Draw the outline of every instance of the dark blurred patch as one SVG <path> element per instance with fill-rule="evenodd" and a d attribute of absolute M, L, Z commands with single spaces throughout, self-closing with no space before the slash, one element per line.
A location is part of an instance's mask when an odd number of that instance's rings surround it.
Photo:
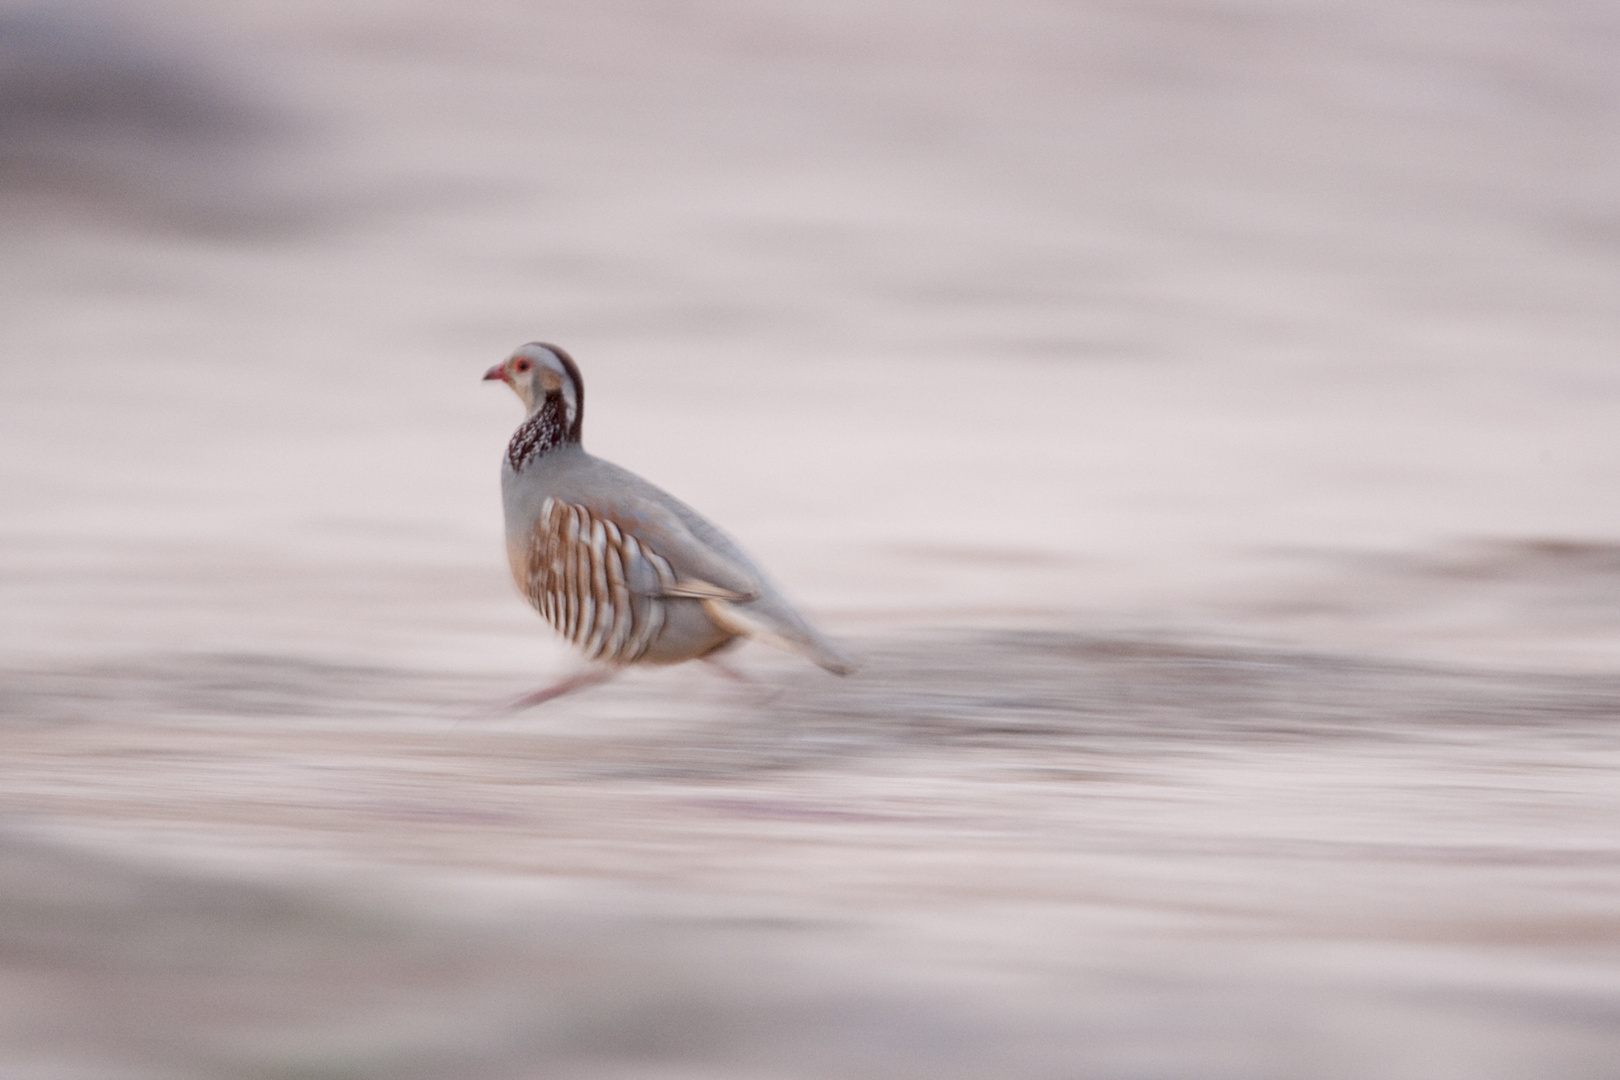
<path fill-rule="evenodd" d="M 1154 639 L 1024 631 L 867 646 L 867 667 L 848 681 L 817 678 L 817 673 L 784 672 L 791 685 L 766 709 L 726 720 L 634 753 L 650 771 L 686 770 L 717 777 L 752 769 L 808 766 L 842 758 L 920 749 L 1036 752 L 1045 767 L 1061 772 L 1075 755 L 1092 762 L 1098 753 L 1131 756 L 1198 753 L 1270 743 L 1317 743 L 1324 739 L 1417 740 L 1454 738 L 1461 728 L 1560 728 L 1606 735 L 1620 719 L 1620 677 L 1563 676 L 1394 664 L 1331 655 Z"/>
<path fill-rule="evenodd" d="M 1255 1009 L 1216 1003 L 1207 990 L 1179 979 L 1147 987 L 1119 986 L 1118 996 L 1057 1028 L 1043 1022 L 1013 1024 L 993 1006 L 967 1007 L 867 978 L 826 977 L 760 940 L 783 927 L 624 917 L 553 909 L 527 919 L 475 924 L 392 911 L 311 888 L 275 887 L 136 866 L 0 833 L 0 1072 L 7 1076 L 154 1076 L 278 1080 L 495 1080 L 523 1077 L 781 1077 L 928 1080 L 990 1076 L 1102 1076 L 1076 1063 L 1124 1054 L 1158 1021 L 1142 1008 L 1144 996 L 1181 998 L 1178 1056 L 1238 1048 L 1240 1061 L 1252 1058 Z M 1248 1014 L 1236 1031 L 1218 1022 L 1238 1011 Z M 38 1061 L 55 1071 L 27 1072 Z"/>
<path fill-rule="evenodd" d="M 765 676 L 778 692 L 761 704 L 719 682 L 699 701 L 670 701 L 668 733 L 650 737 L 606 729 L 585 755 L 596 773 L 642 772 L 723 777 L 881 753 L 932 748 L 1038 749 L 1057 768 L 1066 752 L 1137 754 L 1182 753 L 1195 747 L 1339 739 L 1447 739 L 1460 728 L 1553 728 L 1607 732 L 1620 718 L 1620 677 L 1559 675 L 1389 663 L 1346 656 L 1157 638 L 1028 631 L 869 642 L 861 649 L 866 667 L 844 680 L 785 661 Z M 469 724 L 468 736 L 485 729 L 544 731 L 547 710 L 497 720 L 487 711 L 523 687 L 508 680 L 438 672 L 338 665 L 291 657 L 236 655 L 178 655 L 77 668 L 8 671 L 0 682 L 0 721 L 16 724 L 223 719 L 237 726 L 257 720 L 283 725 L 409 718 Z M 580 701 L 639 700 L 667 674 L 586 693 Z"/>
<path fill-rule="evenodd" d="M 1620 587 L 1620 543 L 1559 538 L 1538 538 L 1529 540 L 1481 542 L 1434 559 L 1430 564 L 1436 573 L 1478 578 L 1527 577 L 1550 579 L 1580 578 L 1586 584 L 1602 579 Z"/>
<path fill-rule="evenodd" d="M 1358 987 L 1275 983 L 1186 964 L 1087 965 L 1082 979 L 1050 984 L 1040 999 L 929 990 L 895 981 L 876 967 L 805 964 L 795 957 L 837 931 L 792 924 L 650 919 L 555 909 L 482 924 L 400 911 L 311 887 L 271 886 L 133 865 L 0 832 L 0 1072 L 9 1077 L 164 1077 L 230 1080 L 623 1080 L 628 1077 L 799 1078 L 806 1080 L 1111 1080 L 1123 1076 L 1197 1080 L 1298 1076 L 1591 1077 L 1614 1050 L 1617 1015 L 1613 1000 L 1594 994 L 1416 991 L 1372 994 Z M 1510 1055 L 1472 1072 L 1385 1070 L 1434 1062 L 1435 1049 L 1401 1042 L 1417 1029 L 1441 1044 L 1503 1032 L 1539 1041 L 1535 1070 Z"/>
<path fill-rule="evenodd" d="M 676 955 L 677 936 L 603 919 L 562 918 L 550 926 L 475 928 L 393 913 L 307 889 L 277 888 L 136 867 L 0 834 L 0 988 L 9 1004 L 0 1025 L 0 1071 L 23 1066 L 33 1054 L 78 1069 L 109 1063 L 133 1074 L 210 1077 L 431 1078 L 517 1075 L 511 1069 L 564 1068 L 571 1062 L 710 1055 L 734 1040 L 729 1030 L 741 1003 L 727 1000 L 720 979 Z"/>
<path fill-rule="evenodd" d="M 1620 545 L 1607 540 L 1547 537 L 1510 540 L 1491 539 L 1460 542 L 1426 552 L 1380 552 L 1300 553 L 1310 570 L 1299 582 L 1251 604 L 1263 614 L 1338 619 L 1420 617 L 1438 621 L 1449 619 L 1476 632 L 1493 624 L 1511 626 L 1520 633 L 1532 626 L 1542 635 L 1563 632 L 1620 632 Z"/>
<path fill-rule="evenodd" d="M 268 718 L 285 721 L 396 716 L 405 708 L 432 716 L 453 715 L 482 700 L 494 701 L 489 683 L 435 673 L 327 663 L 298 657 L 231 654 L 201 654 L 118 661 L 65 669 L 8 672 L 0 685 L 0 719 L 43 724 L 89 721 L 139 722 L 147 719 Z"/>
<path fill-rule="evenodd" d="M 90 5 L 0 7 L 0 215 L 28 217 L 66 213 L 85 213 L 187 230 L 240 231 L 284 226 L 300 212 L 254 173 L 266 152 L 290 134 L 290 121 L 250 86 L 242 58 L 207 56 L 164 39 L 157 29 L 132 24 L 126 16 Z"/>
<path fill-rule="evenodd" d="M 1262 1076 L 1442 1076 L 1486 1080 L 1592 1075 L 1617 1052 L 1616 1000 L 1605 982 L 1587 991 L 1528 982 L 1469 990 L 1387 974 L 1256 974 L 1171 949 L 1134 959 L 1077 943 L 1061 978 L 1021 980 L 956 968 L 936 985 L 898 980 L 878 942 L 897 910 L 935 918 L 933 899 L 831 919 L 759 900 L 660 918 L 642 869 L 648 836 L 545 824 L 547 797 L 634 815 L 693 813 L 689 836 L 735 829 L 740 844 L 761 844 L 760 827 L 815 831 L 820 844 L 960 843 L 953 807 L 843 800 L 770 781 L 800 768 L 871 777 L 883 758 L 911 777 L 943 769 L 1077 782 L 1105 801 L 1108 770 L 1206 754 L 1217 771 L 1255 747 L 1317 745 L 1375 758 L 1555 732 L 1577 761 L 1582 738 L 1609 745 L 1620 709 L 1620 680 L 1468 671 L 1138 636 L 1009 631 L 865 643 L 862 673 L 844 681 L 784 660 L 767 674 L 783 691 L 765 704 L 717 682 L 710 693 L 669 694 L 675 672 L 624 682 L 522 717 L 469 721 L 470 714 L 520 688 L 500 678 L 324 664 L 288 657 L 168 655 L 126 663 L 4 673 L 0 712 L 33 785 L 4 803 L 11 812 L 126 831 L 181 820 L 250 837 L 361 831 L 414 866 L 506 866 L 515 877 L 582 873 L 569 851 L 625 843 L 620 873 L 640 891 L 635 906 L 549 904 L 520 918 L 427 917 L 292 885 L 273 887 L 129 866 L 0 834 L 0 1074 L 143 1076 L 349 1080 L 682 1077 L 968 1078 L 1221 1080 Z M 1615 865 L 1613 848 L 1343 835 L 1131 833 L 1065 840 L 1149 855 L 1167 868 L 1188 857 L 1302 867 L 1327 858 L 1365 866 L 1486 864 L 1592 872 Z M 1520 934 L 1533 943 L 1608 947 L 1616 925 L 1606 915 L 1556 911 L 1447 926 L 1445 941 Z M 1437 1044 L 1458 1069 L 1426 1072 Z M 1347 933 L 1338 914 L 1319 928 L 1330 941 Z M 997 901 L 974 918 L 1017 918 Z"/>

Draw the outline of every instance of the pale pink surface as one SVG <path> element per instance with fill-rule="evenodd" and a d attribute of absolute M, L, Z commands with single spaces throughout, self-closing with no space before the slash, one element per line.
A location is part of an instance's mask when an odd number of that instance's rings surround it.
<path fill-rule="evenodd" d="M 1614 12 L 1600 5 L 1278 7 L 989 5 L 327 5 L 149 3 L 130 20 L 285 120 L 285 132 L 212 164 L 144 163 L 143 183 L 88 196 L 1 189 L 0 644 L 25 702 L 9 735 L 7 814 L 51 839 L 257 875 L 384 881 L 394 899 L 443 890 L 459 905 L 688 913 L 842 926 L 781 936 L 839 971 L 877 968 L 1030 1016 L 1104 998 L 1097 970 L 1253 979 L 1261 1013 L 1308 985 L 1330 1003 L 1289 1030 L 1346 1029 L 1344 1076 L 1537 1076 L 1538 1061 L 1612 1061 L 1602 1025 L 1570 1028 L 1401 1009 L 1412 986 L 1614 1003 L 1620 993 L 1612 677 L 1620 673 L 1620 237 Z M 586 445 L 678 493 L 738 537 L 825 628 L 878 656 L 867 682 L 833 690 L 759 649 L 743 665 L 792 688 L 780 722 L 688 671 L 639 676 L 498 728 L 456 720 L 568 663 L 505 580 L 496 468 L 518 409 L 481 371 L 532 337 L 565 344 L 587 378 Z M 1308 655 L 1420 665 L 1408 697 L 1377 698 L 1371 675 L 1276 739 L 1208 735 L 1052 749 L 1036 734 L 976 753 L 893 737 L 876 755 L 763 772 L 658 773 L 663 756 L 742 738 L 738 761 L 769 761 L 825 712 L 896 732 L 930 720 L 929 688 L 956 687 L 985 724 L 1042 680 L 1084 702 L 1090 683 L 988 634 L 1013 627 L 1209 649 L 1180 696 L 1193 715 L 1227 678 Z M 1508 699 L 1496 721 L 1435 731 L 1409 701 L 1488 712 L 1494 686 Z M 1560 671 L 1591 675 L 1594 703 L 1538 712 Z M 1376 733 L 1351 745 L 1309 731 L 1343 712 Z M 914 674 L 932 639 L 969 674 Z"/>

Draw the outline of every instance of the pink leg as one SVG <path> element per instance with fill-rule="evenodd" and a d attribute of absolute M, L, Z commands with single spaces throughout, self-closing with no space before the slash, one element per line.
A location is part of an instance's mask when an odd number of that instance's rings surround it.
<path fill-rule="evenodd" d="M 763 684 L 758 680 L 736 669 L 720 656 L 713 653 L 700 658 L 714 670 L 754 692 L 755 705 L 760 706 L 771 704 L 782 694 L 781 689 Z"/>
<path fill-rule="evenodd" d="M 731 666 L 725 659 L 713 652 L 700 658 L 705 663 L 712 669 L 732 680 L 750 687 L 758 688 L 760 684 L 757 680 Z"/>
<path fill-rule="evenodd" d="M 516 713 L 578 690 L 605 682 L 618 674 L 618 668 L 606 665 L 597 665 L 586 669 L 560 682 L 515 699 L 501 711 L 508 713 Z"/>

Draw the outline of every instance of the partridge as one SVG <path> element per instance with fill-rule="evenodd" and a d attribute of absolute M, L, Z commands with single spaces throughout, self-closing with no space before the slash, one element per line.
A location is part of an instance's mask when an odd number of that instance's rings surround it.
<path fill-rule="evenodd" d="M 581 440 L 585 388 L 575 362 L 562 348 L 534 341 L 487 371 L 483 379 L 505 382 L 520 398 L 528 414 L 507 447 L 501 474 L 507 551 L 514 582 L 531 605 L 593 664 L 580 674 L 518 700 L 513 707 L 526 707 L 604 679 L 628 665 L 666 665 L 714 655 L 740 638 L 753 638 L 797 653 L 841 676 L 853 670 L 853 662 L 815 631 L 732 540 L 686 504 L 635 474 L 585 452 Z"/>

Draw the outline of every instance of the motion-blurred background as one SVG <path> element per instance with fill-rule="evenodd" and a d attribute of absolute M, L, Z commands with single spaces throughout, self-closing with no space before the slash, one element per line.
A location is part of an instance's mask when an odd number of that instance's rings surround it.
<path fill-rule="evenodd" d="M 0 32 L 0 1076 L 11 1077 L 1155 1077 L 1620 1077 L 1620 198 L 1620 8 L 1609 2 L 910 2 L 1 3 Z M 483 714 L 568 663 L 506 581 L 497 464 L 519 410 L 481 371 L 536 337 L 572 350 L 588 382 L 587 446 L 669 488 L 728 528 L 868 668 L 844 683 L 752 647 L 739 662 L 782 694 L 770 701 L 692 670 L 640 674 L 512 720 Z"/>

